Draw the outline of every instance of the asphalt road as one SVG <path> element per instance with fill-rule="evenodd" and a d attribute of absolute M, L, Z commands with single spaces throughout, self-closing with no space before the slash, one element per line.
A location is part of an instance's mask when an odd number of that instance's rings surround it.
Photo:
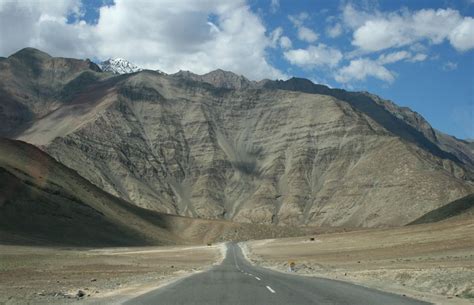
<path fill-rule="evenodd" d="M 229 244 L 226 259 L 219 265 L 214 267 L 208 271 L 191 276 L 159 289 L 150 292 L 128 301 L 126 305 L 186 305 L 190 304 L 203 305 L 303 305 L 309 304 L 330 305 L 419 305 L 428 303 L 339 281 L 281 273 L 258 267 L 253 266 L 245 259 L 239 246 L 235 244 Z"/>

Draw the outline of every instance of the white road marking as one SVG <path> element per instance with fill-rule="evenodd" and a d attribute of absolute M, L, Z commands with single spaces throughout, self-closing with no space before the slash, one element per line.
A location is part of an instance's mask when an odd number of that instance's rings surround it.
<path fill-rule="evenodd" d="M 266 287 L 271 293 L 275 293 L 275 292 L 270 286 L 266 286 Z"/>
<path fill-rule="evenodd" d="M 258 277 L 257 277 L 250 273 L 248 273 L 241 269 L 240 268 L 237 262 L 235 251 L 235 247 L 233 247 L 232 250 L 234 258 L 235 265 L 237 269 L 238 270 L 243 273 L 249 276 L 253 276 L 254 277 L 259 281 L 261 281 L 262 280 Z M 267 286 L 266 286 L 272 293 L 276 293 L 275 292 L 271 287 Z"/>

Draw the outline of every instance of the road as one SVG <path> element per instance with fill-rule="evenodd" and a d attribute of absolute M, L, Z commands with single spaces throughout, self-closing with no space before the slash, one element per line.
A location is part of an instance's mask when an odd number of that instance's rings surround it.
<path fill-rule="evenodd" d="M 125 303 L 127 305 L 252 305 L 304 305 L 308 304 L 333 305 L 424 305 L 428 303 L 339 281 L 281 273 L 258 267 L 253 266 L 245 259 L 239 246 L 235 244 L 228 244 L 228 249 L 226 257 L 220 265 L 216 266 L 205 272 L 188 277 L 169 285 L 137 297 Z"/>

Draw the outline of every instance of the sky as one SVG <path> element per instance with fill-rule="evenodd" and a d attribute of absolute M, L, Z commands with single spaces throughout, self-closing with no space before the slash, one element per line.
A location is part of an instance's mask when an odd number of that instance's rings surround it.
<path fill-rule="evenodd" d="M 116 57 L 124 58 L 143 68 L 156 69 L 169 73 L 186 70 L 201 74 L 220 68 L 241 74 L 252 80 L 268 79 L 286 79 L 294 76 L 308 78 L 314 82 L 348 90 L 371 92 L 420 113 L 434 128 L 463 139 L 474 139 L 474 0 L 285 0 L 53 0 L 0 0 L 0 56 L 8 56 L 24 47 L 35 47 L 54 56 L 89 58 L 98 61 Z"/>

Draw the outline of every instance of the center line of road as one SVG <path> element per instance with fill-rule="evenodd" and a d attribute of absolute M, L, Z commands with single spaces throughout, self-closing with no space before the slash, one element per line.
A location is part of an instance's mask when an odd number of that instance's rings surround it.
<path fill-rule="evenodd" d="M 262 280 L 258 277 L 254 277 L 259 281 Z"/>
<path fill-rule="evenodd" d="M 275 293 L 275 292 L 270 286 L 266 286 L 266 287 L 271 293 Z"/>

